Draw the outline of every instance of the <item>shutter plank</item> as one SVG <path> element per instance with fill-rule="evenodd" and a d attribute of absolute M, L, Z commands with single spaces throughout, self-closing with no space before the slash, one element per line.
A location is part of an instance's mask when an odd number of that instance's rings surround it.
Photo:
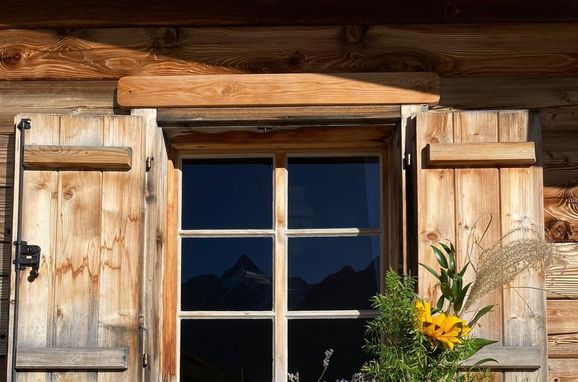
<path fill-rule="evenodd" d="M 449 143 L 453 142 L 453 123 L 451 115 L 443 113 L 418 113 L 416 119 L 417 126 L 416 135 L 415 171 L 417 171 L 417 189 L 418 251 L 419 261 L 435 268 L 437 264 L 430 245 L 440 240 L 455 240 L 455 208 L 454 169 L 428 169 L 422 161 L 421 151 L 427 144 L 435 142 Z M 434 303 L 437 299 L 437 292 L 436 281 L 433 276 L 422 267 L 418 268 L 418 286 L 420 295 L 428 298 Z"/>
<path fill-rule="evenodd" d="M 142 230 L 144 214 L 143 208 L 144 192 L 144 141 L 143 120 L 135 117 L 104 117 L 104 145 L 131 145 L 136 165 L 129 172 L 105 172 L 102 176 L 102 204 L 101 267 L 98 330 L 98 342 L 100 347 L 129 346 L 128 363 L 134 366 L 121 376 L 116 373 L 99 373 L 98 382 L 130 382 L 139 380 L 138 356 L 139 352 L 138 334 L 139 302 L 143 254 L 143 241 Z"/>
<path fill-rule="evenodd" d="M 131 167 L 131 151 L 130 147 L 119 147 L 115 146 L 103 147 L 79 146 L 44 145 L 27 145 L 25 148 L 25 154 L 24 163 L 26 169 L 81 170 L 129 170 Z"/>
<path fill-rule="evenodd" d="M 505 382 L 511 382 L 525 380 L 545 381 L 547 377 L 547 341 L 545 327 L 545 311 L 544 276 L 542 272 L 534 270 L 529 270 L 517 277 L 509 286 L 504 289 L 504 346 L 538 346 L 542 348 L 541 361 L 542 368 L 534 372 L 513 372 L 506 375 Z M 501 227 L 503 235 L 517 228 L 532 226 L 537 232 L 543 232 L 544 219 L 543 214 L 543 183 L 540 159 L 535 167 L 527 168 L 500 168 L 501 197 L 502 213 Z M 499 117 L 499 138 L 501 142 L 521 142 L 530 139 L 536 139 L 538 153 L 541 153 L 539 133 L 539 124 L 525 112 L 500 112 Z M 527 233 L 520 231 L 513 236 L 523 238 Z M 543 290 L 531 289 L 526 287 L 541 288 Z"/>
<path fill-rule="evenodd" d="M 500 226 L 498 222 L 500 214 L 500 202 L 499 195 L 500 189 L 498 168 L 465 168 L 455 170 L 456 204 L 456 247 L 458 254 L 458 265 L 463 266 L 467 261 L 471 261 L 474 268 L 479 262 L 480 249 L 473 243 L 476 242 L 486 248 L 491 246 L 500 238 Z M 453 116 L 454 120 L 454 144 L 496 142 L 498 138 L 498 123 L 497 112 L 467 112 L 461 113 L 455 112 Z M 487 295 L 476 306 L 496 305 L 493 311 L 489 313 L 480 320 L 480 325 L 474 329 L 473 334 L 480 337 L 498 341 L 502 340 L 501 290 L 497 290 Z M 471 270 L 464 276 L 464 285 L 475 280 L 475 275 Z M 494 373 L 491 380 L 495 382 L 502 381 L 503 375 L 499 373 Z M 473 318 L 473 312 L 465 316 L 468 320 Z"/>
<path fill-rule="evenodd" d="M 55 341 L 54 346 L 59 347 L 76 346 L 97 347 L 97 339 L 99 299 L 101 212 L 101 172 L 61 171 L 59 182 L 59 195 L 58 246 L 56 256 L 56 275 L 55 296 L 56 312 Z M 60 145 L 83 145 L 102 146 L 103 124 L 102 118 L 75 116 L 61 116 Z M 59 379 L 80 381 L 96 381 L 96 373 L 64 373 L 57 373 Z"/>

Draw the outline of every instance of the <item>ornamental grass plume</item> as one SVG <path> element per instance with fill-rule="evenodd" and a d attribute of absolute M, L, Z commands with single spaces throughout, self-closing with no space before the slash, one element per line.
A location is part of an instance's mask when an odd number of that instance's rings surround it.
<path fill-rule="evenodd" d="M 555 245 L 544 240 L 538 232 L 530 228 L 518 228 L 503 236 L 495 245 L 488 249 L 482 249 L 478 266 L 474 269 L 476 273 L 475 281 L 471 287 L 464 309 L 471 307 L 485 295 L 510 283 L 523 272 L 530 269 L 546 270 L 555 267 L 565 265 L 565 261 Z"/>

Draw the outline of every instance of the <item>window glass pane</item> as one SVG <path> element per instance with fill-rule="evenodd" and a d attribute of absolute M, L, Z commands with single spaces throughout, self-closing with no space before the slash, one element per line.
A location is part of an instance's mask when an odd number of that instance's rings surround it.
<path fill-rule="evenodd" d="M 288 249 L 288 266 L 289 278 L 288 302 L 290 310 L 311 310 L 370 309 L 369 298 L 378 292 L 379 288 L 380 260 L 380 250 L 379 237 L 363 237 L 298 238 L 290 238 Z"/>
<path fill-rule="evenodd" d="M 380 206 L 379 157 L 342 157 L 340 158 L 289 158 L 288 162 L 289 202 L 289 228 L 336 228 L 351 227 L 378 228 L 380 224 Z"/>
<path fill-rule="evenodd" d="M 181 345 L 180 366 L 182 382 L 272 382 L 272 321 L 268 320 L 182 320 L 181 325 Z"/>
<path fill-rule="evenodd" d="M 356 319 L 345 320 L 341 319 L 332 319 L 328 320 L 289 320 L 288 328 L 289 342 L 289 372 L 294 374 L 299 371 L 300 381 L 317 381 L 322 371 L 322 364 L 326 350 L 333 349 L 333 355 L 326 373 L 323 378 L 324 381 L 335 381 L 343 379 L 349 380 L 353 374 L 359 371 L 364 362 L 368 361 L 370 358 L 363 350 L 366 320 Z"/>
<path fill-rule="evenodd" d="M 273 164 L 271 158 L 245 158 L 243 159 L 191 159 L 183 160 L 182 169 L 182 229 L 231 229 L 272 228 L 272 174 Z"/>
<path fill-rule="evenodd" d="M 272 310 L 272 238 L 189 238 L 182 239 L 181 258 L 181 310 Z"/>

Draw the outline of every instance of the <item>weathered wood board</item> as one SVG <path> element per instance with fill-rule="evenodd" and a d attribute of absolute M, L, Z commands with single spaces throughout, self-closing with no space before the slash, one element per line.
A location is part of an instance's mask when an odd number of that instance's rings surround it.
<path fill-rule="evenodd" d="M 124 76 L 139 75 L 218 74 L 237 73 L 279 73 L 408 72 L 435 72 L 441 77 L 516 75 L 557 75 L 572 77 L 578 69 L 577 46 L 574 41 L 578 31 L 577 24 L 491 24 L 473 27 L 469 25 L 344 26 L 242 28 L 138 28 L 59 30 L 24 30 L 10 29 L 0 31 L 0 80 L 33 79 L 117 79 Z M 575 99 L 575 92 L 559 89 L 558 97 Z"/>
<path fill-rule="evenodd" d="M 17 323 L 20 335 L 18 347 L 39 348 L 54 347 L 129 348 L 127 359 L 129 367 L 125 373 L 112 375 L 108 372 L 18 372 L 18 381 L 47 381 L 56 378 L 63 381 L 136 381 L 140 373 L 139 332 L 140 287 L 144 215 L 144 125 L 139 117 L 102 117 L 30 114 L 32 128 L 26 132 L 26 143 L 44 145 L 80 145 L 96 147 L 109 146 L 112 142 L 132 148 L 134 165 L 130 171 L 115 172 L 87 171 L 58 171 L 54 170 L 24 171 L 23 239 L 42 247 L 40 275 L 34 282 L 27 281 L 25 272 L 16 282 L 20 283 L 20 310 L 27 312 Z M 42 370 L 42 365 L 27 364 L 28 369 Z"/>

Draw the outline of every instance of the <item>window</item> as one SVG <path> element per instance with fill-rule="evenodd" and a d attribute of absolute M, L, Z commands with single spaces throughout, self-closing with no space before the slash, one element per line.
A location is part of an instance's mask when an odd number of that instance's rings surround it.
<path fill-rule="evenodd" d="M 299 372 L 302 381 L 317 380 L 325 350 L 334 349 L 331 366 L 324 379 L 350 378 L 368 357 L 361 349 L 367 320 L 374 316 L 368 299 L 381 289 L 381 276 L 386 266 L 386 190 L 387 156 L 382 142 L 360 149 L 284 149 L 276 146 L 269 151 L 266 146 L 256 150 L 193 150 L 180 152 L 179 281 L 177 319 L 180 381 L 285 381 L 287 374 Z"/>

